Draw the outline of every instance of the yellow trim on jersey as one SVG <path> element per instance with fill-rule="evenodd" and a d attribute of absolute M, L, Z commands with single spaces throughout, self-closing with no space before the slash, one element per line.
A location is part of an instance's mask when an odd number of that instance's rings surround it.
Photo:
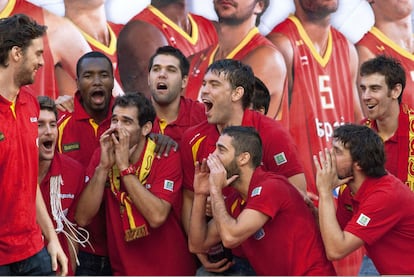
<path fill-rule="evenodd" d="M 165 128 L 167 127 L 168 123 L 165 119 L 159 119 L 159 125 L 161 133 L 164 134 Z"/>
<path fill-rule="evenodd" d="M 10 105 L 10 108 L 14 118 L 16 119 L 17 115 L 16 117 L 16 113 L 15 111 L 16 105 L 15 101 L 12 101 Z"/>
<path fill-rule="evenodd" d="M 109 24 L 107 24 L 107 26 L 109 33 L 110 42 L 109 46 L 107 46 L 102 43 L 91 36 L 82 30 L 83 29 L 78 28 L 87 41 L 89 43 L 95 47 L 110 55 L 112 55 L 115 53 L 116 49 L 117 42 L 117 38 L 115 34 Z"/>
<path fill-rule="evenodd" d="M 59 153 L 63 153 L 62 148 L 62 142 L 64 129 L 68 123 L 72 116 L 67 117 L 69 118 L 64 119 L 64 121 L 59 125 L 58 130 L 58 151 Z"/>
<path fill-rule="evenodd" d="M 333 48 L 333 46 L 331 30 L 329 30 L 328 37 L 328 41 L 327 48 L 324 55 L 322 57 L 316 49 L 303 26 L 300 22 L 298 18 L 291 14 L 288 18 L 295 24 L 298 30 L 300 36 L 303 40 L 304 42 L 311 52 L 313 57 L 314 57 L 321 66 L 325 67 L 329 60 L 331 56 Z"/>
<path fill-rule="evenodd" d="M 259 29 L 257 27 L 253 27 L 238 45 L 224 58 L 229 59 L 233 59 L 236 54 L 248 44 L 255 35 L 259 33 Z M 219 46 L 218 44 L 215 49 L 213 51 L 211 56 L 210 57 L 209 61 L 209 65 L 213 63 L 214 62 L 214 58 L 218 50 Z"/>
<path fill-rule="evenodd" d="M 91 126 L 94 130 L 95 136 L 97 136 L 98 132 L 99 125 L 95 122 L 93 118 L 91 118 L 90 117 L 89 122 Z"/>
<path fill-rule="evenodd" d="M 9 0 L 5 7 L 0 13 L 0 18 L 3 18 L 8 17 L 12 14 L 11 13 L 13 10 L 16 3 L 16 0 Z"/>
<path fill-rule="evenodd" d="M 411 166 L 413 165 L 414 161 L 414 156 L 412 153 L 412 151 L 409 151 L 408 160 L 407 178 L 407 182 L 409 187 L 411 191 L 414 191 L 414 176 L 412 175 L 411 174 L 412 171 Z M 408 132 L 409 138 L 409 145 L 411 146 L 414 141 L 414 133 L 411 127 L 412 125 L 413 127 L 414 117 L 414 111 L 410 109 L 408 112 L 409 120 L 409 128 Z"/>
<path fill-rule="evenodd" d="M 193 160 L 194 164 L 196 162 L 196 158 L 197 156 L 198 150 L 202 141 L 206 138 L 206 136 L 202 136 L 204 137 L 199 138 L 192 147 L 192 152 Z"/>
<path fill-rule="evenodd" d="M 182 36 L 192 44 L 194 45 L 197 43 L 199 36 L 199 31 L 198 26 L 195 22 L 191 15 L 192 14 L 188 14 L 188 18 L 190 22 L 191 26 L 192 33 L 191 36 L 187 33 L 175 23 L 167 17 L 160 11 L 152 5 L 148 5 L 148 10 L 155 14 L 158 17 L 166 24 L 182 35 Z"/>
<path fill-rule="evenodd" d="M 414 55 L 396 43 L 390 39 L 376 27 L 372 27 L 370 31 L 369 32 L 373 34 L 376 37 L 382 42 L 386 45 L 391 48 L 397 52 L 402 56 L 404 56 L 404 57 L 414 61 Z"/>

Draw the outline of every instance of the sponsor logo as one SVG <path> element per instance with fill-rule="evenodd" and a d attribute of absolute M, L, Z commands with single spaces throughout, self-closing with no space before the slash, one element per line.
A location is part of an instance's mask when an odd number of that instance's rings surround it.
<path fill-rule="evenodd" d="M 0 132 L 0 141 L 1 141 L 5 140 L 5 136 L 3 132 Z"/>
<path fill-rule="evenodd" d="M 357 218 L 357 223 L 362 226 L 367 226 L 371 219 L 367 216 L 362 213 L 361 213 L 358 219 Z"/>
<path fill-rule="evenodd" d="M 72 143 L 63 145 L 63 152 L 68 152 L 78 150 L 80 149 L 80 144 L 79 142 L 76 142 Z"/>
<path fill-rule="evenodd" d="M 37 122 L 38 118 L 37 120 L 37 117 L 30 117 L 30 122 L 32 123 Z"/>
<path fill-rule="evenodd" d="M 322 138 L 326 138 L 325 139 L 327 143 L 333 135 L 334 129 L 339 126 L 344 125 L 345 123 L 344 117 L 341 116 L 340 120 L 342 121 L 338 122 L 337 121 L 332 123 L 328 122 L 323 122 L 318 120 L 320 119 L 316 118 L 315 120 L 316 132 L 318 136 L 318 137 Z"/>

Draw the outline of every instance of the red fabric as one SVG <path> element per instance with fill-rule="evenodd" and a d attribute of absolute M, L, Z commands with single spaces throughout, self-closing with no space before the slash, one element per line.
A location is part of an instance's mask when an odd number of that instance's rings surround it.
<path fill-rule="evenodd" d="M 294 74 L 293 89 L 289 96 L 290 101 L 289 114 L 290 131 L 301 155 L 301 161 L 304 167 L 307 180 L 308 191 L 317 193 L 315 182 L 316 177 L 313 162 L 313 155 L 317 154 L 326 147 L 330 147 L 334 128 L 339 125 L 350 122 L 355 122 L 354 114 L 353 93 L 354 84 L 352 82 L 350 70 L 348 42 L 345 37 L 332 27 L 330 31 L 332 38 L 332 51 L 325 66 L 317 60 L 314 54 L 306 44 L 307 37 L 302 37 L 298 30 L 304 31 L 303 26 L 293 21 L 297 17 L 291 16 L 275 27 L 272 32 L 284 34 L 290 40 L 294 53 L 293 70 Z"/>
<path fill-rule="evenodd" d="M 44 62 L 44 66 L 40 68 L 36 74 L 35 83 L 29 86 L 32 88 L 34 96 L 46 95 L 55 100 L 59 95 L 58 89 L 57 85 L 55 81 L 55 65 L 52 54 L 49 44 L 47 33 L 43 36 L 43 42 L 44 50 L 43 54 Z M 27 15 L 34 19 L 38 24 L 45 25 L 44 18 L 43 9 L 24 0 L 16 0 L 14 1 L 9 1 L 7 5 L 11 5 L 15 2 L 14 6 L 12 6 L 10 13 L 6 15 L 4 8 L 2 13 L 0 13 L 0 17 L 7 17 L 11 15 L 22 13 Z"/>
<path fill-rule="evenodd" d="M 263 147 L 263 164 L 265 169 L 288 177 L 301 173 L 303 169 L 299 161 L 299 156 L 297 150 L 289 133 L 280 123 L 261 114 L 253 110 L 245 109 L 243 119 L 242 126 L 248 126 L 255 127 L 261 136 Z M 197 161 L 201 162 L 203 158 L 207 158 L 209 154 L 215 150 L 217 140 L 220 135 L 215 125 L 210 124 L 206 121 L 189 129 L 183 135 L 181 146 L 181 158 L 184 171 L 184 175 L 183 184 L 186 189 L 193 190 L 194 168 L 194 162 Z M 279 156 L 285 156 L 285 161 L 277 163 L 275 158 Z M 195 154 L 195 160 L 192 158 Z M 277 138 L 277 143 L 274 142 Z"/>
<path fill-rule="evenodd" d="M 74 216 L 78 199 L 79 196 L 84 186 L 85 174 L 85 170 L 80 163 L 69 157 L 55 152 L 55 155 L 52 161 L 51 166 L 47 174 L 41 182 L 40 187 L 48 212 L 54 224 L 55 229 L 57 226 L 51 211 L 50 190 L 50 178 L 53 176 L 57 176 L 61 175 L 63 183 L 60 187 L 60 191 L 61 199 L 58 200 L 61 202 L 63 212 L 66 214 L 67 219 L 74 223 Z M 61 231 L 58 235 L 59 240 L 63 249 L 69 260 L 70 260 L 69 249 L 70 246 L 65 235 Z M 74 275 L 74 274 L 70 265 L 68 271 L 68 276 Z"/>
<path fill-rule="evenodd" d="M 22 87 L 17 97 L 15 105 L 16 118 L 14 117 L 10 108 L 12 103 L 0 95 L 0 194 L 3 198 L 0 202 L 0 265 L 4 265 L 25 259 L 39 252 L 43 246 L 43 241 L 41 231 L 36 221 L 36 200 L 38 165 L 38 148 L 37 144 L 38 130 L 37 121 L 39 114 L 39 107 L 36 99 L 28 87 Z"/>
<path fill-rule="evenodd" d="M 370 31 L 366 33 L 362 39 L 355 45 L 360 46 L 364 46 L 374 54 L 377 55 L 385 55 L 390 56 L 400 61 L 406 72 L 406 86 L 402 97 L 402 101 L 410 105 L 410 106 L 414 106 L 414 55 L 405 49 L 399 46 L 380 31 L 374 26 Z M 375 35 L 379 33 L 381 37 Z"/>
<path fill-rule="evenodd" d="M 411 242 L 414 238 L 414 203 L 414 194 L 398 179 L 394 176 L 389 174 L 380 178 L 367 178 L 352 199 L 353 218 L 346 224 L 345 231 L 349 232 L 362 239 L 365 243 L 365 247 L 369 256 L 373 261 L 377 269 L 381 275 L 391 275 L 412 274 L 414 271 L 414 265 L 412 262 L 414 258 L 414 253 Z M 338 214 L 350 212 L 342 208 L 344 206 L 338 206 Z M 361 218 L 369 218 L 369 220 L 365 225 Z"/>
<path fill-rule="evenodd" d="M 314 218 L 298 192 L 284 177 L 268 172 L 258 168 L 252 176 L 244 209 L 253 209 L 270 217 L 263 227 L 241 244 L 243 251 L 257 275 L 291 276 L 317 275 L 315 276 L 336 275 L 332 263 L 327 260 L 322 240 Z M 233 217 L 237 218 L 239 210 L 237 208 Z"/>
<path fill-rule="evenodd" d="M 185 97 L 192 99 L 197 100 L 199 93 L 199 91 L 203 83 L 203 79 L 209 65 L 215 61 L 213 54 L 215 53 L 216 45 L 212 45 L 205 50 L 194 55 L 191 59 L 189 77 L 188 85 L 185 91 Z M 250 52 L 259 47 L 266 45 L 273 47 L 275 46 L 265 37 L 259 33 L 256 33 L 247 44 L 242 47 L 241 48 L 241 44 L 236 46 L 235 49 L 240 48 L 235 54 L 232 58 L 238 60 L 242 61 Z"/>
<path fill-rule="evenodd" d="M 164 130 L 164 134 L 167 135 L 177 142 L 180 146 L 181 139 L 184 132 L 186 130 L 190 127 L 198 124 L 206 120 L 205 110 L 204 105 L 199 102 L 189 99 L 181 97 L 180 102 L 179 113 L 177 119 L 173 122 L 169 123 Z M 152 133 L 162 133 L 160 127 L 160 120 L 157 116 L 153 124 Z"/>
<path fill-rule="evenodd" d="M 195 275 L 196 267 L 194 256 L 189 253 L 188 248 L 187 239 L 181 225 L 181 216 L 182 194 L 181 186 L 182 182 L 182 171 L 180 165 L 180 158 L 178 152 L 172 152 L 169 156 L 154 160 L 145 187 L 154 195 L 170 203 L 172 207 L 172 209 L 166 221 L 159 227 L 154 229 L 149 226 L 149 235 L 129 242 L 125 241 L 122 226 L 122 222 L 119 211 L 120 207 L 119 202 L 113 195 L 109 186 L 105 190 L 105 194 L 104 198 L 106 209 L 106 217 L 108 237 L 108 246 L 111 250 L 110 255 L 111 264 L 114 275 L 128 276 L 147 275 L 145 276 L 161 275 L 167 275 L 171 276 L 182 275 Z M 100 152 L 98 148 L 91 160 L 91 164 L 88 170 L 88 174 L 91 178 L 95 167 L 99 164 Z M 164 184 L 167 180 L 173 181 L 174 185 L 172 190 L 167 189 Z"/>
<path fill-rule="evenodd" d="M 62 114 L 58 120 L 59 129 L 58 150 L 81 163 L 86 169 L 89 164 L 90 159 L 95 149 L 99 147 L 99 141 L 101 134 L 110 127 L 111 109 L 110 108 L 106 118 L 99 126 L 96 135 L 92 126 L 89 122 L 90 117 L 80 103 L 80 93 L 76 92 L 74 100 L 74 112 Z M 108 252 L 106 240 L 104 207 L 101 207 L 100 211 L 86 228 L 90 234 L 90 242 L 95 250 L 95 252 L 89 245 L 85 248 L 81 248 L 80 251 L 86 252 L 102 256 L 107 256 Z M 64 151 L 65 147 L 71 145 L 76 145 L 76 148 L 66 147 L 71 150 Z M 113 101 L 112 98 L 110 107 L 112 107 Z M 60 126 L 65 123 L 67 124 L 63 127 Z M 66 122 L 66 121 L 69 116 L 71 118 Z"/>

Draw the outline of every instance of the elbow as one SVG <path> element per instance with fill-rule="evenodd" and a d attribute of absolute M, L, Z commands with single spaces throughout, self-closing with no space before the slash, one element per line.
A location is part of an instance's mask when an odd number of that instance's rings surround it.
<path fill-rule="evenodd" d="M 192 243 L 191 242 L 189 239 L 188 247 L 189 251 L 194 254 L 205 253 L 208 251 L 202 247 L 199 246 L 201 245 L 197 245 Z"/>
<path fill-rule="evenodd" d="M 147 220 L 148 223 L 150 227 L 154 229 L 158 228 L 164 224 L 167 219 L 168 215 L 169 214 L 153 214 L 153 216 Z"/>
<path fill-rule="evenodd" d="M 336 261 L 341 259 L 345 257 L 346 255 L 343 253 L 339 253 L 338 251 L 330 250 L 326 250 L 326 255 L 329 261 Z"/>
<path fill-rule="evenodd" d="M 78 226 L 83 227 L 87 226 L 91 221 L 92 220 L 88 220 L 85 216 L 83 216 L 76 214 L 75 216 L 75 220 Z"/>
<path fill-rule="evenodd" d="M 232 249 L 240 245 L 241 242 L 236 238 L 234 236 L 228 235 L 224 235 L 226 236 L 221 236 L 223 246 L 227 248 Z"/>

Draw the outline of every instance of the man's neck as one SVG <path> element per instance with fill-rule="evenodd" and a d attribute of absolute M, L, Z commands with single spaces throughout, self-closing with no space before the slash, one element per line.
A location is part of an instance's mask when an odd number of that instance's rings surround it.
<path fill-rule="evenodd" d="M 84 32 L 96 40 L 107 46 L 110 44 L 110 38 L 107 23 L 104 4 L 94 7 L 90 7 L 81 3 L 77 4 L 65 4 L 65 17 L 69 18 L 76 26 Z M 93 22 L 93 24 L 90 23 Z"/>
<path fill-rule="evenodd" d="M 392 137 L 394 135 L 398 128 L 399 117 L 400 109 L 399 105 L 396 102 L 393 106 L 388 109 L 388 111 L 387 115 L 382 118 L 376 120 L 376 124 L 378 129 L 378 133 L 383 140 L 385 141 Z"/>
<path fill-rule="evenodd" d="M 240 176 L 236 179 L 232 185 L 239 193 L 245 201 L 248 197 L 248 193 L 250 184 L 253 174 L 255 170 L 246 165 L 240 169 Z"/>
<path fill-rule="evenodd" d="M 405 49 L 411 53 L 414 53 L 414 43 L 412 30 L 411 15 L 406 17 L 399 20 L 387 20 L 378 16 L 376 17 L 376 21 L 375 26 L 390 39 L 404 49 Z"/>
<path fill-rule="evenodd" d="M 38 184 L 42 184 L 41 183 L 47 174 L 50 168 L 52 161 L 53 160 L 41 160 L 39 161 L 38 176 Z"/>
<path fill-rule="evenodd" d="M 154 5 L 153 6 L 159 10 L 188 34 L 191 34 L 191 25 L 188 18 L 188 14 L 189 12 L 186 5 L 185 1 L 181 1 L 183 2 L 177 2 L 167 5 L 162 6 Z"/>
<path fill-rule="evenodd" d="M 243 121 L 244 114 L 244 110 L 240 107 L 240 109 L 233 109 L 233 111 L 231 113 L 231 118 L 225 122 L 216 124 L 217 130 L 218 128 L 219 133 L 221 133 L 223 129 L 229 126 L 241 126 Z"/>
<path fill-rule="evenodd" d="M 139 160 L 147 142 L 147 140 L 144 136 L 143 138 L 141 138 L 137 145 L 135 149 L 130 156 L 129 161 L 130 164 L 136 164 Z M 131 152 L 131 149 L 130 150 Z"/>
<path fill-rule="evenodd" d="M 151 99 L 158 118 L 166 121 L 167 123 L 168 124 L 177 120 L 179 112 L 180 106 L 180 97 L 177 97 L 174 101 L 167 105 L 160 105 L 152 99 Z"/>
<path fill-rule="evenodd" d="M 323 18 L 315 18 L 308 16 L 304 13 L 298 10 L 294 15 L 298 18 L 314 46 L 320 55 L 324 55 L 328 44 L 328 39 L 331 26 L 330 21 L 330 15 Z"/>
<path fill-rule="evenodd" d="M 11 102 L 15 102 L 15 101 L 20 90 L 20 88 L 15 85 L 13 81 L 12 82 L 9 80 L 13 80 L 13 74 L 10 70 L 1 68 L 0 71 L 0 95 L 6 99 Z"/>
<path fill-rule="evenodd" d="M 225 59 L 243 40 L 247 35 L 255 26 L 255 22 L 252 17 L 251 19 L 247 20 L 242 23 L 237 25 L 233 25 L 222 23 L 219 24 L 218 33 L 219 41 L 218 45 L 218 50 L 214 58 L 216 60 Z"/>

